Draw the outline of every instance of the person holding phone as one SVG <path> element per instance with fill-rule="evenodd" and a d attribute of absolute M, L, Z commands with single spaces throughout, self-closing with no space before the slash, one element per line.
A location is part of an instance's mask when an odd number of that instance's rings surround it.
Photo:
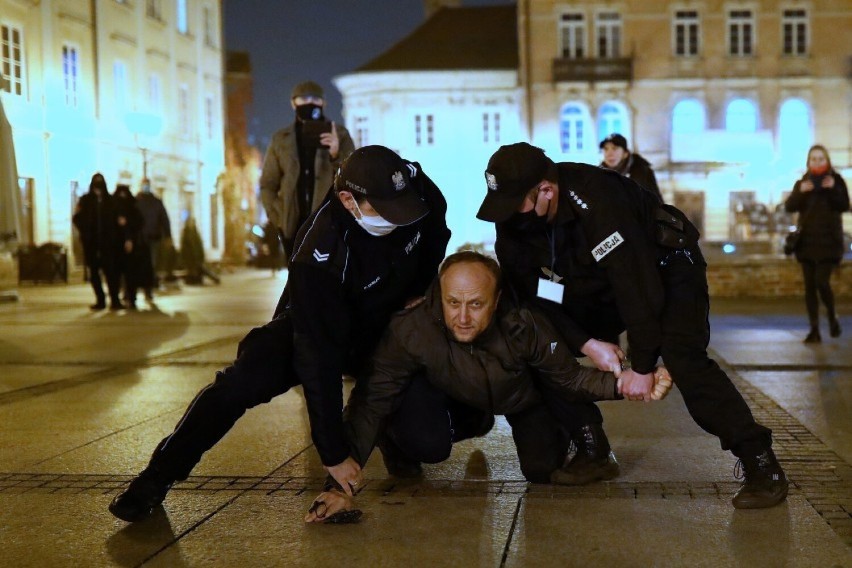
<path fill-rule="evenodd" d="M 335 172 L 342 161 L 356 149 L 347 128 L 327 120 L 323 113 L 324 105 L 324 93 L 322 87 L 313 81 L 306 81 L 298 84 L 292 89 L 290 102 L 295 114 L 294 122 L 273 134 L 264 159 L 260 181 L 261 199 L 268 218 L 277 227 L 288 261 L 293 252 L 293 246 L 298 229 L 323 201 L 332 183 Z"/>

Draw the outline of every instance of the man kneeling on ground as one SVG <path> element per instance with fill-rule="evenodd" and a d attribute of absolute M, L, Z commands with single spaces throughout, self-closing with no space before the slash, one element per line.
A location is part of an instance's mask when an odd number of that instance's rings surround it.
<path fill-rule="evenodd" d="M 423 302 L 393 318 L 362 377 L 357 381 L 344 414 L 344 426 L 352 457 L 363 468 L 376 444 L 381 444 L 386 466 L 391 474 L 412 476 L 420 473 L 420 462 L 435 463 L 448 459 L 454 442 L 489 432 L 494 415 L 504 415 L 511 427 L 522 473 L 528 481 L 536 483 L 559 483 L 559 470 L 567 455 L 567 440 L 560 430 L 559 417 L 551 415 L 543 403 L 537 385 L 540 380 L 565 399 L 590 401 L 620 399 L 617 377 L 613 373 L 580 366 L 550 322 L 539 313 L 517 305 L 508 289 L 501 295 L 499 266 L 494 259 L 468 250 L 449 256 L 442 264 L 437 279 L 427 291 Z M 314 501 L 305 522 L 337 521 L 338 513 L 353 511 L 353 500 L 330 478 L 323 493 Z M 666 395 L 672 382 L 661 372 L 652 398 L 659 399 Z"/>

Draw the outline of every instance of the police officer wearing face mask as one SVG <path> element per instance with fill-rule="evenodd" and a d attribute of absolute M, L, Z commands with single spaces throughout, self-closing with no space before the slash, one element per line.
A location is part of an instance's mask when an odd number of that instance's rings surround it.
<path fill-rule="evenodd" d="M 710 337 L 706 265 L 698 245 L 698 232 L 681 211 L 667 205 L 626 177 L 597 167 L 573 163 L 553 163 L 542 150 L 525 143 L 502 146 L 490 159 L 485 173 L 487 192 L 477 217 L 496 223 L 496 253 L 508 277 L 521 295 L 545 311 L 573 348 L 591 357 L 598 367 L 613 370 L 622 356 L 614 345 L 596 339 L 612 337 L 626 327 L 633 368 L 619 371 L 621 394 L 632 400 L 648 400 L 656 361 L 661 355 L 695 422 L 720 439 L 722 449 L 731 450 L 742 462 L 745 481 L 732 500 L 736 508 L 767 508 L 782 502 L 787 495 L 788 481 L 771 448 L 771 430 L 755 422 L 750 409 L 726 374 L 706 353 Z M 582 435 L 576 440 L 582 451 L 584 444 L 609 450 L 595 407 L 565 408 L 564 412 L 575 412 Z M 603 458 L 603 451 L 592 453 L 581 469 L 590 471 Z"/>
<path fill-rule="evenodd" d="M 296 84 L 291 93 L 291 105 L 295 113 L 295 121 L 273 135 L 264 159 L 260 181 L 262 203 L 270 220 L 279 229 L 287 258 L 292 255 L 295 236 L 300 226 L 323 201 L 338 166 L 354 149 L 354 143 L 346 128 L 333 122 L 329 122 L 323 114 L 324 96 L 322 87 L 311 80 Z"/>
<path fill-rule="evenodd" d="M 384 146 L 367 146 L 352 153 L 342 164 L 328 197 L 299 230 L 278 317 L 265 325 L 254 329 L 241 341 L 234 364 L 217 373 L 216 380 L 198 394 L 173 432 L 159 443 L 145 470 L 109 505 L 112 514 L 131 523 L 142 519 L 163 501 L 174 481 L 185 479 L 204 454 L 222 438 L 246 410 L 302 384 L 314 444 L 327 471 L 347 491 L 361 481 L 360 465 L 349 456 L 349 448 L 343 433 L 341 376 L 356 376 L 394 313 L 423 296 L 444 256 L 451 232 L 446 225 L 446 202 L 439 188 L 420 170 L 419 164 L 406 161 Z"/>

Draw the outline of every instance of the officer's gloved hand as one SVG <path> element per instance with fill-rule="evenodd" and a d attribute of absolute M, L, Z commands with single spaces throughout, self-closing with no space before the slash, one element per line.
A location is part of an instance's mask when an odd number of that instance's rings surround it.
<path fill-rule="evenodd" d="M 621 363 L 625 356 L 624 353 L 618 345 L 594 339 L 590 339 L 581 347 L 581 352 L 591 360 L 597 369 L 604 371 L 609 371 L 614 373 L 618 376 L 622 368 Z"/>

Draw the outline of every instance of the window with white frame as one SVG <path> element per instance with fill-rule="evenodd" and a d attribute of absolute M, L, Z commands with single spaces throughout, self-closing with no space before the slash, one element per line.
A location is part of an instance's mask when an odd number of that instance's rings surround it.
<path fill-rule="evenodd" d="M 559 23 L 559 33 L 561 44 L 561 54 L 563 58 L 583 58 L 585 55 L 585 19 L 583 13 L 563 13 L 560 18 Z"/>
<path fill-rule="evenodd" d="M 149 106 L 152 111 L 157 112 L 162 109 L 162 97 L 161 84 L 159 76 L 155 74 L 150 74 L 148 80 L 148 100 Z"/>
<path fill-rule="evenodd" d="M 808 32 L 809 25 L 807 11 L 803 9 L 789 9 L 783 11 L 782 22 L 782 26 L 783 44 L 782 51 L 784 55 L 802 56 L 807 54 L 808 50 Z"/>
<path fill-rule="evenodd" d="M 750 10 L 732 10 L 728 12 L 728 26 L 727 24 L 728 37 L 729 55 L 734 56 L 750 56 L 754 54 L 754 40 L 755 26 L 754 13 Z"/>
<path fill-rule="evenodd" d="M 748 99 L 738 98 L 729 102 L 726 109 L 725 120 L 725 129 L 730 132 L 745 133 L 752 133 L 757 131 L 758 125 L 758 118 L 757 109 L 754 103 Z"/>
<path fill-rule="evenodd" d="M 354 119 L 354 140 L 356 147 L 362 147 L 369 144 L 369 118 L 366 116 L 356 116 Z"/>
<path fill-rule="evenodd" d="M 203 8 L 204 39 L 205 45 L 212 47 L 216 47 L 218 43 L 216 40 L 217 36 L 216 29 L 216 24 L 212 8 L 206 5 Z"/>
<path fill-rule="evenodd" d="M 62 63 L 64 84 L 65 100 L 67 106 L 73 107 L 77 107 L 78 101 L 79 77 L 80 72 L 79 67 L 78 48 L 65 44 L 62 49 Z"/>
<path fill-rule="evenodd" d="M 500 113 L 496 112 L 490 113 L 485 111 L 482 115 L 483 137 L 483 143 L 500 143 Z"/>
<path fill-rule="evenodd" d="M 127 68 L 125 63 L 121 61 L 115 61 L 113 65 L 113 86 L 115 105 L 116 110 L 121 111 L 127 107 L 127 95 L 128 91 L 127 78 Z"/>
<path fill-rule="evenodd" d="M 586 148 L 585 139 L 588 134 L 587 113 L 583 107 L 578 104 L 568 103 L 562 109 L 560 115 L 560 142 L 561 148 L 563 153 L 576 152 L 583 152 Z"/>
<path fill-rule="evenodd" d="M 704 105 L 699 101 L 695 99 L 685 99 L 678 102 L 673 109 L 672 114 L 672 134 L 701 134 L 706 128 L 706 111 Z"/>
<path fill-rule="evenodd" d="M 215 128 L 216 123 L 215 119 L 214 100 L 212 93 L 205 95 L 205 105 L 204 109 L 205 115 L 205 129 L 207 140 L 213 140 Z"/>
<path fill-rule="evenodd" d="M 688 57 L 694 57 L 699 55 L 700 43 L 700 30 L 701 32 L 699 13 L 694 10 L 680 10 L 675 12 L 673 24 L 674 28 L 673 33 L 673 37 L 674 43 L 673 48 L 675 56 Z"/>
<path fill-rule="evenodd" d="M 188 0 L 176 0 L 176 28 L 179 33 L 186 34 L 189 32 L 188 19 L 188 8 L 187 6 Z"/>
<path fill-rule="evenodd" d="M 180 85 L 178 89 L 178 116 L 180 132 L 180 135 L 185 138 L 190 136 L 191 132 L 191 120 L 189 98 L 189 87 L 186 85 Z"/>
<path fill-rule="evenodd" d="M 4 77 L 0 89 L 15 95 L 24 95 L 24 63 L 22 33 L 21 28 L 3 23 L 0 27 L 0 71 Z"/>
<path fill-rule="evenodd" d="M 597 56 L 601 58 L 615 58 L 620 57 L 621 49 L 622 22 L 620 13 L 615 12 L 601 12 L 596 15 L 596 30 Z"/>
<path fill-rule="evenodd" d="M 434 145 L 434 116 L 430 114 L 424 115 L 418 114 L 414 116 L 415 122 L 415 143 L 417 146 L 430 145 Z"/>
<path fill-rule="evenodd" d="M 630 138 L 629 126 L 626 109 L 623 105 L 610 102 L 602 104 L 598 112 L 597 131 L 598 139 L 602 140 L 611 134 L 616 133 L 622 134 L 626 137 Z"/>

